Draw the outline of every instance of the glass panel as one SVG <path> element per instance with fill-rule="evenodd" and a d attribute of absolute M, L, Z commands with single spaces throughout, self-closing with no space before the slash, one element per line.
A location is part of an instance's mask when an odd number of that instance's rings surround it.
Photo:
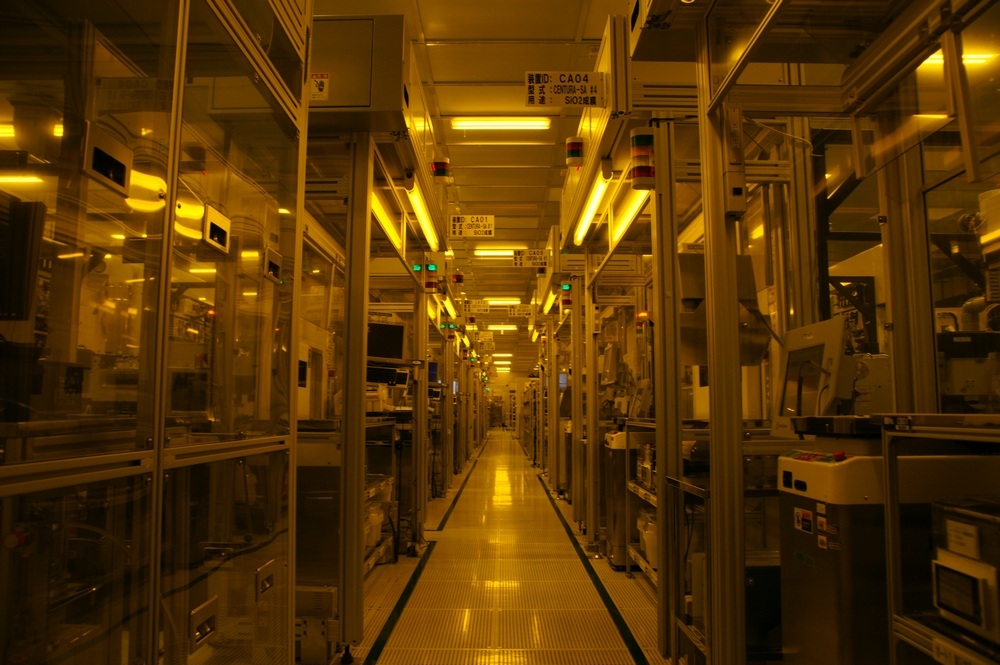
<path fill-rule="evenodd" d="M 161 226 L 165 204 L 172 79 L 163 73 L 173 71 L 172 34 L 177 9 L 171 3 L 119 6 L 90 13 L 85 5 L 16 1 L 5 4 L 0 31 L 8 37 L 0 51 L 0 69 L 7 73 L 0 85 L 0 277 L 4 284 L 0 299 L 0 437 L 4 454 L 0 463 L 91 454 L 146 445 L 136 420 L 150 417 L 157 292 Z"/>
<path fill-rule="evenodd" d="M 1000 34 L 996 29 L 1000 22 L 1000 5 L 994 5 L 962 32 L 963 59 L 968 77 L 972 100 L 972 114 L 976 124 L 976 138 L 979 148 L 979 158 L 995 153 L 998 136 L 996 123 L 998 103 L 997 77 L 1000 76 Z"/>
<path fill-rule="evenodd" d="M 285 450 L 172 470 L 167 476 L 164 499 L 163 528 L 163 609 L 165 616 L 162 626 L 163 661 L 166 665 L 240 663 L 287 664 L 288 627 L 290 623 L 288 601 L 288 457 Z"/>
<path fill-rule="evenodd" d="M 5 663 L 146 663 L 151 638 L 146 627 L 149 621 L 150 539 L 150 513 L 149 478 L 145 476 L 77 485 L 0 500 L 4 546 L 0 551 L 0 577 L 5 618 L 0 624 L 0 649 Z"/>
<path fill-rule="evenodd" d="M 234 4 L 249 27 L 251 34 L 256 40 L 273 66 L 292 97 L 296 100 L 300 98 L 303 78 L 303 61 L 275 13 L 271 5 L 267 0 L 232 0 Z"/>
<path fill-rule="evenodd" d="M 994 184 L 1000 173 L 1000 157 L 995 157 L 983 163 L 984 182 L 971 184 L 959 175 L 930 190 L 925 196 L 926 212 L 930 228 L 932 281 L 938 349 L 939 391 L 942 412 L 1000 412 L 1000 396 L 995 387 L 1000 376 L 1000 309 L 995 302 L 995 294 L 988 293 L 988 284 L 994 279 L 993 254 L 995 232 L 1000 226 L 1000 207 Z"/>
<path fill-rule="evenodd" d="M 169 416 L 190 428 L 191 436 L 179 440 L 191 442 L 287 434 L 288 430 L 291 287 L 285 276 L 292 270 L 298 141 L 294 124 L 280 111 L 274 99 L 209 8 L 198 2 L 192 7 L 177 205 L 173 220 L 170 313 L 165 400 Z"/>
<path fill-rule="evenodd" d="M 839 86 L 844 72 L 876 37 L 910 4 L 909 0 L 888 0 L 881 2 L 818 3 L 810 0 L 784 0 L 769 29 L 760 40 L 751 62 L 740 76 L 738 82 L 742 85 L 787 85 L 791 83 L 819 86 Z M 710 53 L 713 93 L 717 90 L 745 50 L 751 37 L 774 3 L 770 2 L 749 3 L 742 0 L 717 1 L 709 13 Z M 797 63 L 802 65 L 792 74 L 784 64 Z"/>

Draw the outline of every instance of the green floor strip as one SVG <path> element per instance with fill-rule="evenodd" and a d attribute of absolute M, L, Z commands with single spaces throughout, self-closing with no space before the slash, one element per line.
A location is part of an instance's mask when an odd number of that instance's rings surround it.
<path fill-rule="evenodd" d="M 636 665 L 649 665 L 647 658 L 604 585 L 576 537 L 570 525 L 565 518 L 548 489 L 542 476 L 538 474 L 537 478 L 542 485 L 544 491 L 563 526 L 592 583 L 597 591 L 623 640 L 627 647 Z"/>
<path fill-rule="evenodd" d="M 364 665 L 376 665 L 381 655 L 415 588 L 430 557 L 436 546 L 436 541 L 430 541 L 427 545 L 426 549 L 407 584 L 364 661 Z"/>

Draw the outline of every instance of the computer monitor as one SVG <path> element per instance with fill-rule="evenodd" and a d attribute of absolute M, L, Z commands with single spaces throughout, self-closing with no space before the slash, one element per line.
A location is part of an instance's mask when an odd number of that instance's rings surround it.
<path fill-rule="evenodd" d="M 783 380 L 779 385 L 772 431 L 775 436 L 795 436 L 791 419 L 796 417 L 837 415 L 840 404 L 845 400 L 849 402 L 852 398 L 855 368 L 846 352 L 846 336 L 843 317 L 836 317 L 790 331 L 785 335 Z"/>
<path fill-rule="evenodd" d="M 404 358 L 405 333 L 406 329 L 404 325 L 383 323 L 368 322 L 367 352 L 368 358 L 394 360 L 400 360 Z"/>

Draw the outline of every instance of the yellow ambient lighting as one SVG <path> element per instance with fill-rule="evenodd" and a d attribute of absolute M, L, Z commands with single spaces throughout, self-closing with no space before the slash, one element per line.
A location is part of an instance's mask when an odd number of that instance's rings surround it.
<path fill-rule="evenodd" d="M 646 203 L 649 194 L 649 190 L 632 190 L 629 194 L 620 213 L 618 223 L 616 223 L 612 233 L 612 243 L 617 243 L 634 221 L 640 211 Z"/>
<path fill-rule="evenodd" d="M 64 126 L 61 124 L 56 124 L 53 128 L 53 137 L 62 137 L 64 134 Z"/>
<path fill-rule="evenodd" d="M 290 210 L 286 208 L 278 208 L 278 213 L 282 215 L 287 215 L 292 214 Z"/>
<path fill-rule="evenodd" d="M 0 124 L 0 138 L 15 138 L 15 133 L 14 126 L 9 124 Z"/>
<path fill-rule="evenodd" d="M 533 331 L 531 339 L 533 343 L 537 342 L 538 339 L 540 335 L 540 331 L 536 330 L 534 331 Z"/>
<path fill-rule="evenodd" d="M 543 304 L 542 310 L 543 314 L 547 314 L 555 302 L 557 297 L 556 292 L 550 290 Z"/>
<path fill-rule="evenodd" d="M 422 195 L 415 182 L 413 188 L 406 192 L 425 238 L 431 251 L 434 252 L 438 251 L 439 243 L 437 235 L 434 227 L 433 220 L 427 208 Z"/>
<path fill-rule="evenodd" d="M 494 358 L 512 358 L 514 354 L 510 353 L 496 353 L 492 354 Z"/>
<path fill-rule="evenodd" d="M 514 253 L 514 249 L 476 249 L 474 252 L 474 256 L 482 258 L 492 258 L 513 257 Z"/>
<path fill-rule="evenodd" d="M 402 242 L 398 231 L 377 194 L 373 192 L 371 199 L 371 204 L 372 212 L 384 232 L 392 244 L 398 251 L 402 251 Z"/>
<path fill-rule="evenodd" d="M 43 182 L 42 178 L 35 176 L 0 176 L 0 184 L 37 184 Z"/>
<path fill-rule="evenodd" d="M 446 295 L 444 303 L 444 306 L 448 313 L 451 318 L 457 318 L 457 312 L 453 303 L 450 297 Z"/>
<path fill-rule="evenodd" d="M 176 216 L 179 218 L 193 220 L 202 220 L 205 215 L 205 206 L 199 202 L 195 203 L 190 203 L 178 200 L 176 207 Z"/>
<path fill-rule="evenodd" d="M 494 360 L 493 363 L 494 365 L 499 366 L 511 365 L 513 361 L 507 360 Z"/>
<path fill-rule="evenodd" d="M 763 223 L 754 228 L 751 232 L 750 237 L 755 240 L 760 239 L 764 237 L 764 228 Z"/>
<path fill-rule="evenodd" d="M 257 250 L 245 250 L 241 252 L 241 258 L 244 259 L 250 260 L 259 258 L 261 256 Z"/>
<path fill-rule="evenodd" d="M 606 179 L 599 173 L 595 179 L 582 214 L 579 219 L 573 237 L 574 244 L 578 246 L 582 244 L 589 230 L 596 212 L 610 183 L 610 179 Z"/>
<path fill-rule="evenodd" d="M 518 326 L 514 324 L 494 324 L 486 326 L 488 331 L 518 331 Z"/>
<path fill-rule="evenodd" d="M 488 297 L 484 299 L 492 306 L 503 306 L 520 305 L 521 302 L 520 298 L 499 297 L 494 297 L 492 298 Z"/>
<path fill-rule="evenodd" d="M 967 65 L 974 64 L 985 64 L 997 56 L 996 54 L 982 53 L 965 53 L 962 57 L 963 63 Z M 942 52 L 938 51 L 927 58 L 923 64 L 943 65 L 944 60 Z"/>
<path fill-rule="evenodd" d="M 188 272 L 192 274 L 215 274 L 218 270 L 215 268 L 191 268 Z"/>
<path fill-rule="evenodd" d="M 242 293 L 242 296 L 247 297 L 255 297 L 259 294 L 257 292 L 249 291 Z"/>
<path fill-rule="evenodd" d="M 547 118 L 513 117 L 456 117 L 451 120 L 452 128 L 456 130 L 548 130 L 551 126 L 551 120 Z"/>
<path fill-rule="evenodd" d="M 511 368 L 507 367 L 498 367 L 497 369 L 496 367 L 497 374 L 502 373 L 506 374 L 511 372 Z"/>
<path fill-rule="evenodd" d="M 126 236 L 123 234 L 112 234 L 110 237 L 115 240 L 124 240 Z"/>
<path fill-rule="evenodd" d="M 73 252 L 69 253 L 57 255 L 57 259 L 65 259 L 80 258 L 86 255 L 82 252 Z"/>

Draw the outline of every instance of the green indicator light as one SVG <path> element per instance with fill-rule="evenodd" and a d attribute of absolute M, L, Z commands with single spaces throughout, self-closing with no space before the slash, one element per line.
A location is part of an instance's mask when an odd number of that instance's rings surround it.
<path fill-rule="evenodd" d="M 437 265 L 432 263 L 426 265 L 426 267 L 428 272 L 436 272 L 437 270 Z"/>
<path fill-rule="evenodd" d="M 421 272 L 422 268 L 422 264 L 413 264 L 412 268 L 414 272 Z"/>
<path fill-rule="evenodd" d="M 570 291 L 571 289 L 571 284 L 569 283 L 562 283 L 561 286 L 561 290 L 564 291 Z"/>
<path fill-rule="evenodd" d="M 439 329 L 444 329 L 446 328 L 446 324 L 445 323 L 441 323 L 439 327 L 441 328 Z"/>
<path fill-rule="evenodd" d="M 454 323 L 449 323 L 448 326 L 449 329 L 454 329 L 456 328 L 456 324 Z"/>

